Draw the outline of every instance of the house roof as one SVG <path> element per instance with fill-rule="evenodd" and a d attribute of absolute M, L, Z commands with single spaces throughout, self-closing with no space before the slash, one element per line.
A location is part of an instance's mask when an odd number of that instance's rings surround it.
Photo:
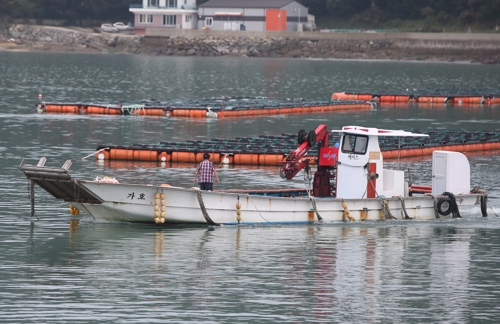
<path fill-rule="evenodd" d="M 294 2 L 294 0 L 211 0 L 198 6 L 201 7 L 213 7 L 234 8 L 281 8 L 286 5 L 290 3 Z"/>

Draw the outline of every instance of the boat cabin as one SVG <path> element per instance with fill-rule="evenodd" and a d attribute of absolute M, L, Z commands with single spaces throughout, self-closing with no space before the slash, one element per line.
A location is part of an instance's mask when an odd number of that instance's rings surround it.
<path fill-rule="evenodd" d="M 387 130 L 355 126 L 347 126 L 339 130 L 331 131 L 342 134 L 337 155 L 336 189 L 334 194 L 338 198 L 352 199 L 403 196 L 408 196 L 409 190 L 403 170 L 392 170 L 384 168 L 383 157 L 379 144 L 379 137 L 384 136 L 409 137 L 427 137 L 427 134 L 414 133 L 401 130 Z M 432 186 L 429 193 L 439 195 L 448 192 L 455 194 L 470 193 L 470 166 L 467 158 L 463 153 L 446 151 L 434 151 L 432 159 Z"/>
<path fill-rule="evenodd" d="M 341 133 L 341 141 L 339 147 L 337 163 L 336 186 L 336 197 L 349 199 L 352 198 L 367 198 L 401 196 L 405 196 L 409 189 L 405 187 L 404 171 L 384 169 L 382 153 L 379 144 L 379 136 L 416 136 L 420 137 L 429 135 L 408 132 L 401 130 L 384 130 L 373 128 L 354 126 L 346 126 L 338 131 L 331 131 Z"/>

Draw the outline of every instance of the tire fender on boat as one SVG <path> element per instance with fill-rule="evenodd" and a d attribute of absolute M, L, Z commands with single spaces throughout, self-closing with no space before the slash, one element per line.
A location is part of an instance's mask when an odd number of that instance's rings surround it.
<path fill-rule="evenodd" d="M 436 207 L 439 214 L 446 216 L 450 214 L 451 213 L 453 213 L 453 218 L 461 218 L 458 207 L 457 202 L 453 193 L 449 192 L 444 192 L 443 195 L 448 197 L 444 198 L 440 198 L 437 203 Z"/>
<path fill-rule="evenodd" d="M 445 198 L 440 198 L 437 203 L 437 207 L 438 213 L 444 216 L 446 216 L 450 214 L 452 212 L 453 208 L 453 204 L 452 200 L 447 197 Z"/>

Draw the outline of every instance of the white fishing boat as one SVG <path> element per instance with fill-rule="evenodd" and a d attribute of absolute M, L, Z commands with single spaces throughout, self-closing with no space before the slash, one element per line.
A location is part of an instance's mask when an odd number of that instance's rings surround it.
<path fill-rule="evenodd" d="M 347 126 L 339 130 L 328 131 L 326 125 L 320 125 L 308 133 L 301 129 L 298 135 L 298 148 L 284 159 L 281 174 L 283 178 L 291 179 L 302 170 L 309 175 L 313 166 L 306 154 L 313 147 L 318 146 L 314 175 L 311 187 L 303 189 L 268 189 L 201 191 L 197 188 L 185 188 L 169 186 L 120 183 L 106 179 L 83 180 L 73 178 L 68 171 L 71 165 L 70 159 L 60 168 L 45 166 L 46 159 L 42 157 L 37 165 L 20 164 L 20 168 L 30 181 L 32 212 L 34 214 L 34 184 L 38 185 L 57 198 L 69 202 L 72 213 L 83 211 L 97 219 L 166 224 L 176 223 L 217 225 L 222 224 L 272 224 L 380 220 L 428 219 L 461 217 L 460 211 L 472 209 L 487 217 L 487 194 L 478 185 L 471 189 L 470 178 L 470 166 L 466 156 L 458 152 L 434 151 L 432 159 L 432 185 L 412 185 L 410 177 L 405 177 L 405 171 L 385 169 L 378 139 L 385 136 L 428 136 L 424 134 L 407 132 L 402 130 L 388 130 L 355 126 Z M 339 143 L 331 147 L 328 142 L 330 132 L 338 133 L 341 137 Z"/>

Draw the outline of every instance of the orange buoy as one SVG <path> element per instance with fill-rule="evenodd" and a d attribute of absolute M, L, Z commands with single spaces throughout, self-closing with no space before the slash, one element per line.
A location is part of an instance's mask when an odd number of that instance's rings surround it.
<path fill-rule="evenodd" d="M 479 96 L 471 96 L 473 97 L 469 97 L 468 100 L 469 104 L 479 104 L 483 102 L 484 100 L 485 99 L 481 96 L 477 97 Z"/>
<path fill-rule="evenodd" d="M 150 109 L 146 109 L 146 114 L 152 116 L 163 116 L 164 114 L 164 110 L 161 108 L 154 108 Z"/>
<path fill-rule="evenodd" d="M 255 165 L 259 165 L 259 154 L 245 153 L 234 154 L 234 158 L 233 160 L 235 164 Z"/>
<path fill-rule="evenodd" d="M 340 92 L 342 93 L 333 93 L 331 99 L 334 100 L 346 100 L 347 96 L 346 96 L 345 92 Z"/>
<path fill-rule="evenodd" d="M 282 154 L 260 154 L 258 158 L 258 164 L 261 165 L 282 165 L 281 161 L 282 162 L 284 158 L 284 155 Z"/>
<path fill-rule="evenodd" d="M 172 112 L 172 116 L 177 117 L 189 117 L 189 109 L 173 109 Z"/>
<path fill-rule="evenodd" d="M 133 160 L 146 161 L 156 161 L 159 159 L 158 156 L 158 152 L 154 150 L 133 150 Z"/>
<path fill-rule="evenodd" d="M 180 152 L 174 151 L 173 153 L 172 151 L 171 160 L 173 162 L 189 162 L 193 163 L 196 162 L 196 157 L 195 153 L 191 152 Z"/>
<path fill-rule="evenodd" d="M 453 101 L 454 104 L 468 104 L 469 102 L 469 97 L 455 97 Z"/>
<path fill-rule="evenodd" d="M 410 96 L 404 95 L 398 95 L 394 96 L 394 101 L 397 102 L 409 102 L 410 98 Z"/>
<path fill-rule="evenodd" d="M 110 151 L 110 159 L 117 160 L 127 160 L 127 149 L 115 148 L 111 148 Z"/>
<path fill-rule="evenodd" d="M 395 96 L 393 95 L 381 95 L 379 99 L 379 102 L 384 103 L 384 102 L 387 103 L 391 103 L 395 101 Z"/>
<path fill-rule="evenodd" d="M 108 108 L 110 109 L 106 109 L 107 114 L 112 115 L 121 115 L 122 113 L 121 109 L 115 108 Z"/>
<path fill-rule="evenodd" d="M 358 96 L 358 100 L 367 101 L 371 101 L 373 99 L 373 95 L 369 94 L 359 94 Z"/>
<path fill-rule="evenodd" d="M 162 162 L 170 162 L 171 160 L 171 155 L 166 152 L 161 152 L 158 156 L 159 161 Z"/>

